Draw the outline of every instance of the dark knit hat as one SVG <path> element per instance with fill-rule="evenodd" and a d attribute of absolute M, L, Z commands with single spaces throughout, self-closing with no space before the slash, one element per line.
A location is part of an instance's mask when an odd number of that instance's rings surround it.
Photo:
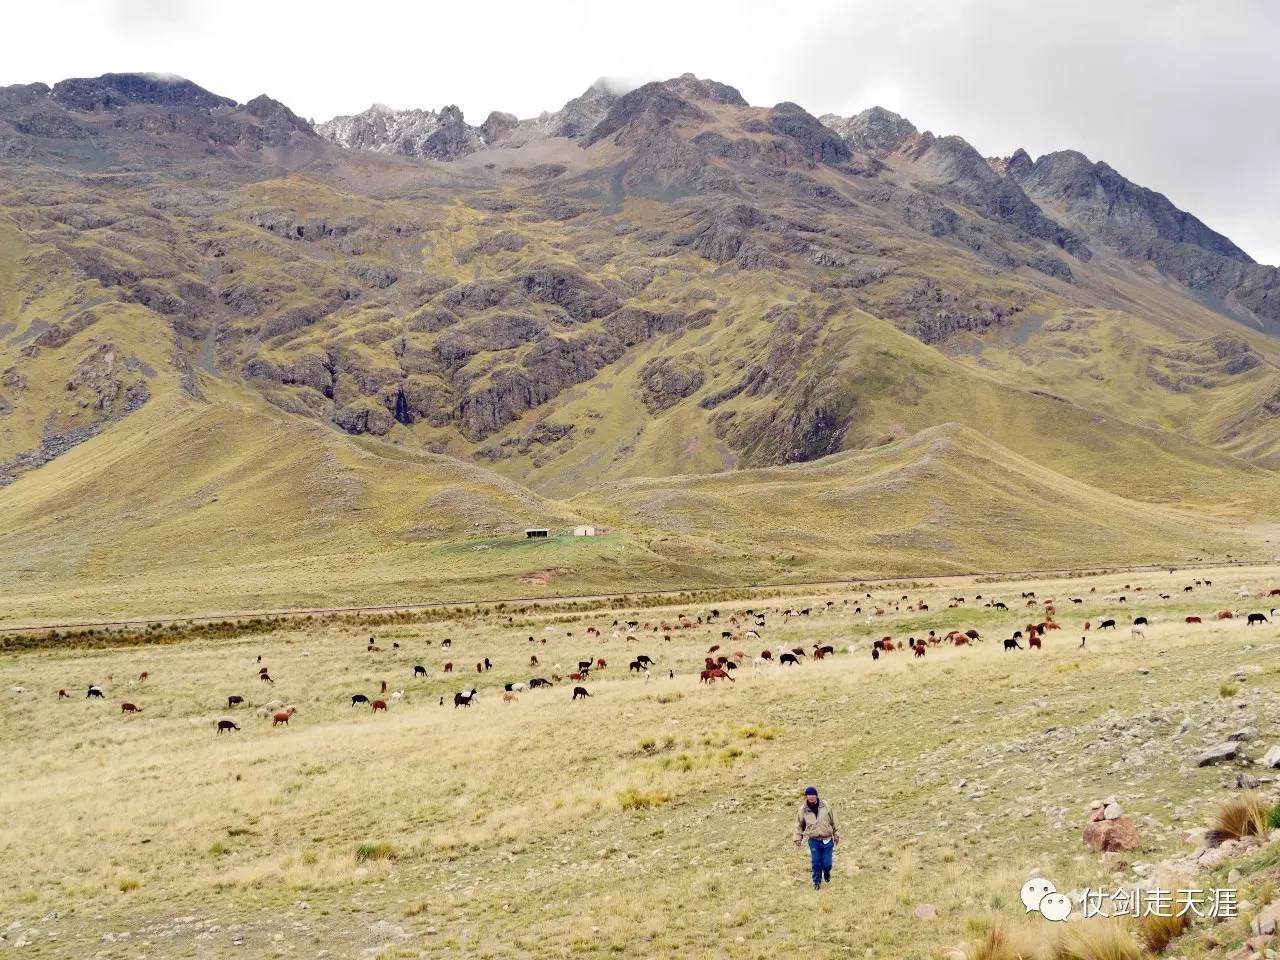
<path fill-rule="evenodd" d="M 805 794 L 807 796 L 812 796 L 817 797 L 818 793 L 817 788 L 813 786 L 806 787 Z"/>

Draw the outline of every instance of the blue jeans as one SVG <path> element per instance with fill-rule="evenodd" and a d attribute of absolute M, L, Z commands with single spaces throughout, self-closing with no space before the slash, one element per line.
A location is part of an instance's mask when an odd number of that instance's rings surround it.
<path fill-rule="evenodd" d="M 813 838 L 808 841 L 811 858 L 812 878 L 815 886 L 825 879 L 829 881 L 832 868 L 835 845 L 833 840 L 825 841 Z"/>

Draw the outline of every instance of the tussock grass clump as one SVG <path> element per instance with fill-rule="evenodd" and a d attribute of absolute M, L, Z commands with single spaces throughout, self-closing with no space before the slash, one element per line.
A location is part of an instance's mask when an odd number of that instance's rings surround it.
<path fill-rule="evenodd" d="M 1270 808 L 1267 813 L 1267 825 L 1268 831 L 1280 828 L 1280 802 Z"/>
<path fill-rule="evenodd" d="M 138 889 L 141 885 L 141 881 L 137 876 L 130 874 L 118 876 L 115 882 L 116 888 L 122 893 L 128 893 Z"/>
<path fill-rule="evenodd" d="M 1230 839 L 1237 840 L 1244 837 L 1264 835 L 1267 831 L 1269 820 L 1272 810 L 1262 796 L 1252 790 L 1219 804 L 1211 818 L 1210 829 L 1210 838 L 1218 842 Z"/>
<path fill-rule="evenodd" d="M 1116 919 L 1100 918 L 1067 924 L 1061 928 L 1049 954 L 1049 960 L 1146 960 L 1150 956 L 1131 932 L 1129 926 Z"/>
<path fill-rule="evenodd" d="M 1170 943 L 1188 930 L 1191 923 L 1191 918 L 1189 913 L 1168 915 L 1149 914 L 1142 917 L 1138 923 L 1138 935 L 1148 950 L 1157 954 L 1163 952 Z"/>
<path fill-rule="evenodd" d="M 1219 685 L 1219 695 L 1223 698 L 1229 698 L 1235 696 L 1238 691 L 1238 687 L 1234 684 L 1224 681 Z"/>
<path fill-rule="evenodd" d="M 665 790 L 655 789 L 645 791 L 635 788 L 629 788 L 617 793 L 616 800 L 620 809 L 625 811 L 655 808 L 666 804 L 670 800 L 670 796 Z"/>
<path fill-rule="evenodd" d="M 387 860 L 396 858 L 397 854 L 392 844 L 384 841 L 377 842 L 365 842 L 356 847 L 356 859 L 362 861 Z"/>
<path fill-rule="evenodd" d="M 989 929 L 983 936 L 967 945 L 965 951 L 967 960 L 1039 960 L 1044 954 L 1042 943 L 1029 931 L 996 926 Z"/>

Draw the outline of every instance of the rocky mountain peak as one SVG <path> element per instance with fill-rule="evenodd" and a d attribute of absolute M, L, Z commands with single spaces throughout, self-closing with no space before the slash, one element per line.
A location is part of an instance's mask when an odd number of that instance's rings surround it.
<path fill-rule="evenodd" d="M 1133 183 L 1102 162 L 1094 162 L 1078 151 L 1067 150 L 1044 155 L 1031 164 L 1025 155 L 1009 165 L 1009 174 L 1031 198 L 1060 206 L 1090 232 L 1104 237 L 1108 242 L 1130 255 L 1153 256 L 1153 245 L 1164 244 L 1184 245 L 1245 264 L 1254 262 L 1243 250 L 1190 214 L 1179 209 L 1164 195 Z"/>
<path fill-rule="evenodd" d="M 792 140 L 802 147 L 807 159 L 816 162 L 832 164 L 844 163 L 851 159 L 850 149 L 839 135 L 797 104 L 790 102 L 781 102 L 769 110 L 766 125 L 769 131 Z"/>
<path fill-rule="evenodd" d="M 988 163 L 999 175 L 1007 177 L 1014 176 L 1015 181 L 1027 169 L 1031 166 L 1033 161 L 1024 149 L 1018 148 L 1008 157 L 1001 158 L 997 157 L 988 158 Z"/>
<path fill-rule="evenodd" d="M 666 88 L 682 97 L 693 100 L 703 100 L 730 106 L 747 107 L 748 103 L 738 90 L 730 85 L 707 79 L 701 79 L 692 73 L 686 73 L 662 83 Z"/>
<path fill-rule="evenodd" d="M 701 83 L 694 78 L 678 78 L 674 81 L 647 83 L 619 97 L 598 124 L 582 138 L 582 146 L 588 147 L 602 140 L 616 135 L 619 140 L 642 138 L 678 120 L 707 120 L 710 116 L 681 91 L 688 91 L 698 99 L 710 99 L 696 95 Z"/>
<path fill-rule="evenodd" d="M 849 146 L 856 151 L 880 157 L 898 150 L 909 140 L 918 134 L 917 128 L 908 120 L 897 114 L 882 107 L 874 106 L 851 117 L 842 117 L 832 114 L 822 115 L 821 122 L 839 134 Z"/>
<path fill-rule="evenodd" d="M 320 136 L 343 147 L 439 160 L 453 160 L 484 147 L 484 138 L 479 130 L 466 124 L 462 111 L 455 105 L 448 105 L 438 111 L 417 109 L 397 110 L 376 103 L 361 114 L 336 117 L 317 126 L 316 131 Z"/>
<path fill-rule="evenodd" d="M 310 123 L 298 116 L 284 104 L 266 95 L 262 94 L 245 104 L 244 110 L 260 120 L 267 126 L 285 131 L 294 131 L 314 135 L 314 131 Z"/>
<path fill-rule="evenodd" d="M 80 111 L 109 110 L 120 109 L 131 104 L 144 104 L 187 107 L 205 110 L 236 107 L 236 101 L 212 93 L 184 78 L 172 75 L 151 73 L 108 73 L 95 78 L 74 78 L 61 81 L 52 88 L 52 98 L 62 106 Z"/>

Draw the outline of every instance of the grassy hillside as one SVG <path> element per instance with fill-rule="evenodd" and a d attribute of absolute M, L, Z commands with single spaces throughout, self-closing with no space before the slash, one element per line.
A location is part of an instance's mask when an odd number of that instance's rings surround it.
<path fill-rule="evenodd" d="M 295 607 L 555 595 L 864 576 L 920 575 L 1273 555 L 1255 529 L 1272 475 L 1215 454 L 1183 475 L 1205 484 L 1228 484 L 1239 499 L 1233 511 L 1213 511 L 1118 497 L 1019 456 L 966 426 L 947 424 L 875 448 L 788 467 L 610 482 L 567 501 L 548 500 L 488 470 L 444 456 L 410 452 L 378 441 L 354 441 L 274 409 L 252 396 L 210 385 L 204 401 L 176 393 L 154 400 L 116 426 L 0 491 L 7 521 L 0 535 L 0 571 L 10 585 L 0 605 L 0 617 L 11 623 L 210 613 Z M 569 529 L 584 518 L 608 529 L 606 537 L 573 538 Z M 522 530 L 530 525 L 550 525 L 558 534 L 547 541 L 525 541 Z M 1155 466 L 1182 467 L 1185 461 L 1168 458 Z"/>
<path fill-rule="evenodd" d="M 273 410 L 260 401 L 217 390 L 206 403 L 175 396 L 149 404 L 120 427 L 85 443 L 0 492 L 7 520 L 0 534 L 0 562 L 8 588 L 0 615 L 5 620 L 219 611 L 339 603 L 443 599 L 469 595 L 515 595 L 558 590 L 561 576 L 577 591 L 672 569 L 622 535 L 593 541 L 570 538 L 535 544 L 522 540 L 525 526 L 546 524 L 564 531 L 576 514 L 478 467 L 448 458 L 350 442 L 322 427 Z"/>
<path fill-rule="evenodd" d="M 582 511 L 614 523 L 638 523 L 670 533 L 655 549 L 684 552 L 682 537 L 696 538 L 721 555 L 715 566 L 763 580 L 778 570 L 821 571 L 834 577 L 1048 568 L 1079 565 L 1089 555 L 1126 563 L 1211 557 L 1262 549 L 1201 512 L 1137 502 L 1106 493 L 1017 456 L 967 427 L 947 424 L 865 452 L 838 454 L 813 464 L 714 475 L 618 481 L 573 500 Z"/>

